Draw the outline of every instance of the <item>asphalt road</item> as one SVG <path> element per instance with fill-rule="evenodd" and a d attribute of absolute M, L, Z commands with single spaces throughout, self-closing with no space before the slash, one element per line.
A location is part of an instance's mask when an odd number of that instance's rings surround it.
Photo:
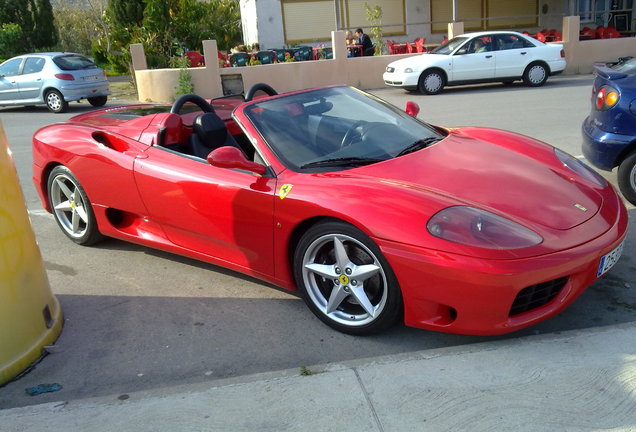
<path fill-rule="evenodd" d="M 337 333 L 321 323 L 297 297 L 256 280 L 211 265 L 115 240 L 108 240 L 94 247 L 80 247 L 69 241 L 58 228 L 51 216 L 43 212 L 31 181 L 30 138 L 37 128 L 92 109 L 87 103 L 73 103 L 67 114 L 50 114 L 43 108 L 1 108 L 0 118 L 6 130 L 22 187 L 53 290 L 61 302 L 65 317 L 65 326 L 53 352 L 21 378 L 0 388 L 0 408 L 5 408 L 95 396 L 124 394 L 129 392 L 263 372 L 473 343 L 494 338 L 448 335 L 398 326 L 383 334 L 371 337 L 354 337 Z M 420 118 L 435 124 L 450 126 L 478 125 L 513 130 L 548 142 L 574 155 L 580 155 L 580 125 L 589 111 L 592 75 L 554 77 L 543 88 L 531 89 L 518 84 L 510 86 L 496 85 L 450 88 L 437 96 L 427 96 L 390 89 L 380 89 L 372 92 L 402 108 L 409 98 L 421 106 Z M 611 272 L 592 286 L 564 313 L 536 326 L 501 338 L 517 337 L 636 321 L 636 240 L 635 211 L 632 205 L 630 229 L 623 257 Z M 60 392 L 28 397 L 23 389 L 32 385 L 55 382 L 64 386 Z M 604 173 L 615 185 L 615 173 Z"/>

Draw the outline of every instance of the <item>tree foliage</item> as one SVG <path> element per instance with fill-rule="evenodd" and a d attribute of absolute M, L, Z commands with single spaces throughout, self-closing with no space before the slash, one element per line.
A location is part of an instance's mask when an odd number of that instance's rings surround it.
<path fill-rule="evenodd" d="M 13 56 L 18 54 L 19 51 L 16 51 L 16 48 L 22 39 L 23 37 L 22 31 L 18 24 L 11 23 L 0 25 L 0 62 Z"/>
<path fill-rule="evenodd" d="M 181 55 L 188 50 L 201 50 L 203 40 L 216 39 L 219 49 L 228 49 L 241 41 L 239 0 L 210 0 L 206 1 L 188 0 L 145 0 L 141 23 L 137 22 L 131 26 L 131 22 L 119 19 L 115 7 L 115 0 L 110 0 L 106 17 L 108 29 L 107 42 L 101 44 L 109 48 L 104 54 L 118 71 L 125 68 L 130 61 L 129 54 L 129 45 L 133 43 L 142 43 L 150 67 L 167 67 L 170 58 Z"/>
<path fill-rule="evenodd" d="M 98 46 L 100 41 L 105 39 L 108 31 L 104 22 L 104 17 L 106 5 L 106 0 L 85 0 L 81 7 L 78 7 L 76 2 L 67 0 L 57 0 L 53 8 L 54 15 L 59 35 L 59 48 L 63 51 L 76 52 L 88 55 L 92 53 L 93 49 L 93 45 Z"/>
<path fill-rule="evenodd" d="M 50 0 L 0 0 L 0 25 L 9 24 L 14 24 L 18 26 L 21 34 L 19 39 L 15 41 L 16 44 L 14 48 L 14 52 L 25 52 L 54 47 L 57 43 L 57 31 L 55 27 L 53 14 Z"/>
<path fill-rule="evenodd" d="M 372 7 L 367 3 L 364 4 L 367 17 L 367 21 L 371 24 L 371 29 L 370 27 L 369 33 L 375 45 L 375 49 L 374 56 L 383 55 L 384 53 L 383 30 L 381 26 L 383 13 L 380 5 L 376 5 Z"/>
<path fill-rule="evenodd" d="M 55 47 L 58 41 L 58 35 L 56 27 L 54 23 L 54 15 L 50 0 L 37 0 L 33 3 L 35 7 L 32 9 L 33 21 L 32 43 L 35 48 L 50 48 Z"/>

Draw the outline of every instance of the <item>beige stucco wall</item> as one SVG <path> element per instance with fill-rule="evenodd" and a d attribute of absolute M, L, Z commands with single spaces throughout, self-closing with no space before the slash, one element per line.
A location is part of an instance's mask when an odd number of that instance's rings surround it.
<path fill-rule="evenodd" d="M 206 61 L 206 67 L 188 69 L 191 75 L 195 93 L 207 98 L 223 96 L 222 75 L 241 75 L 245 91 L 254 83 L 265 82 L 281 93 L 306 88 L 332 84 L 345 84 L 363 89 L 384 88 L 382 75 L 387 65 L 396 59 L 414 55 L 410 54 L 350 58 L 346 56 L 346 49 L 344 41 L 344 32 L 332 32 L 332 45 L 334 49 L 334 60 L 327 60 L 298 62 L 230 68 L 219 68 L 217 60 L 217 46 L 215 41 L 204 41 L 204 54 Z M 615 60 L 619 57 L 629 55 L 636 56 L 636 38 L 631 38 L 579 41 L 579 16 L 563 17 L 564 48 L 567 62 L 566 74 L 591 73 L 594 62 Z M 138 44 L 131 47 L 139 100 L 143 102 L 172 102 L 175 98 L 175 90 L 178 84 L 179 69 L 146 69 L 143 47 Z M 463 28 L 462 22 L 449 25 L 449 34 L 455 34 Z"/>

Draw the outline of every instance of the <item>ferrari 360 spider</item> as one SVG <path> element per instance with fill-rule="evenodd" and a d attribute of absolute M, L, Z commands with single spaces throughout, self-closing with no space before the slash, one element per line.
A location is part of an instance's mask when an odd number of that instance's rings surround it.
<path fill-rule="evenodd" d="M 315 315 L 331 327 L 350 334 L 367 334 L 384 330 L 401 319 L 406 325 L 445 332 L 486 335 L 501 334 L 530 326 L 561 312 L 619 260 L 627 228 L 627 211 L 613 187 L 579 160 L 549 145 L 515 133 L 478 127 L 450 128 L 430 125 L 416 118 L 419 108 L 409 101 L 404 112 L 356 88 L 335 86 L 278 94 L 269 85 L 257 84 L 242 97 L 207 100 L 195 95 L 184 95 L 171 106 L 145 104 L 96 110 L 73 117 L 67 123 L 45 126 L 33 138 L 33 178 L 44 207 L 51 212 L 63 232 L 76 243 L 88 245 L 108 236 L 180 254 L 223 266 L 298 292 Z"/>

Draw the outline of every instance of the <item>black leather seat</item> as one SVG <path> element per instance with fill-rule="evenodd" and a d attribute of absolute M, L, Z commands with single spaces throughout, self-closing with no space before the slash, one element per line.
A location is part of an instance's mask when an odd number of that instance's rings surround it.
<path fill-rule="evenodd" d="M 216 113 L 211 112 L 198 115 L 193 124 L 193 132 L 190 138 L 190 154 L 205 159 L 210 152 L 220 147 L 227 146 L 231 146 L 238 147 L 238 146 L 232 135 L 228 133 L 225 123 Z"/>

